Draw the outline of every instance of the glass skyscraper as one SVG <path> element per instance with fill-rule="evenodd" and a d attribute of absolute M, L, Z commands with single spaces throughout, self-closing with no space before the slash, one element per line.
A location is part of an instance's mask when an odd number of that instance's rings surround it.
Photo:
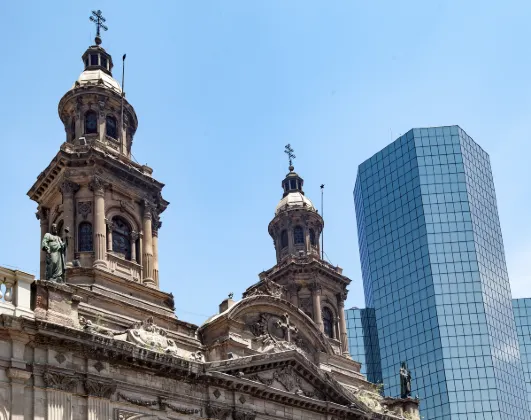
<path fill-rule="evenodd" d="M 521 299 L 513 299 L 513 307 L 517 332 L 519 342 L 520 352 L 526 387 L 528 398 L 528 402 L 531 408 L 531 298 L 523 298 Z"/>
<path fill-rule="evenodd" d="M 488 154 L 458 126 L 445 127 L 413 129 L 360 165 L 354 192 L 361 263 L 367 308 L 374 308 L 380 349 L 382 375 L 385 395 L 398 396 L 400 392 L 398 373 L 401 361 L 406 361 L 412 373 L 413 396 L 421 397 L 421 414 L 428 420 L 477 420 L 530 419 L 499 221 L 493 181 Z"/>
<path fill-rule="evenodd" d="M 376 325 L 375 311 L 371 308 L 362 309 L 356 308 L 352 308 L 345 311 L 346 313 L 349 350 L 352 359 L 361 363 L 361 373 L 365 375 L 370 382 L 375 383 L 382 383 L 382 377 L 378 337 Z"/>

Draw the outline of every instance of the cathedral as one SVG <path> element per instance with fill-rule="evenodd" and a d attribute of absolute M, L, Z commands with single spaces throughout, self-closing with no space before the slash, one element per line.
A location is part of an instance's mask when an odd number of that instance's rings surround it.
<path fill-rule="evenodd" d="M 65 138 L 54 158 L 38 177 L 27 196 L 38 204 L 36 215 L 40 222 L 40 252 L 40 280 L 24 272 L 0 267 L 0 419 L 85 420 L 180 419 L 253 420 L 286 418 L 296 420 L 419 419 L 417 399 L 384 397 L 360 372 L 360 365 L 349 356 L 344 306 L 350 281 L 339 268 L 323 261 L 319 242 L 325 221 L 303 191 L 303 180 L 291 164 L 282 184 L 282 195 L 268 229 L 276 251 L 276 265 L 259 274 L 259 281 L 249 286 L 239 301 L 231 295 L 220 303 L 218 311 L 200 327 L 176 318 L 173 296 L 159 289 L 158 238 L 162 215 L 169 204 L 162 195 L 164 184 L 156 180 L 150 167 L 133 162 L 130 154 L 139 119 L 113 76 L 113 58 L 102 46 L 99 30 L 103 20 L 100 12 L 94 13 L 98 31 L 94 44 L 82 54 L 83 72 L 59 102 L 58 112 L 65 129 Z"/>

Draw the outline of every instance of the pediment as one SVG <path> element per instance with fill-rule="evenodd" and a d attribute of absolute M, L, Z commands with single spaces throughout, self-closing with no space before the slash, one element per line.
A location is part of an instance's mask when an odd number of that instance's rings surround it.
<path fill-rule="evenodd" d="M 272 393 L 275 390 L 321 401 L 327 401 L 349 406 L 353 405 L 358 406 L 355 400 L 330 374 L 321 370 L 311 362 L 298 350 L 291 350 L 274 354 L 264 354 L 225 361 L 209 363 L 207 370 L 213 372 L 222 372 L 242 380 L 249 381 L 271 388 Z"/>

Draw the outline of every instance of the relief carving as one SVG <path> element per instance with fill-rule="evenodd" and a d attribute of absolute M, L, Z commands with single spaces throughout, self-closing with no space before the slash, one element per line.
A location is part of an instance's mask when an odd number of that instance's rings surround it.
<path fill-rule="evenodd" d="M 262 295 L 268 295 L 280 299 L 285 290 L 284 286 L 281 286 L 266 277 L 256 285 L 250 288 L 243 294 L 243 298 Z"/>
<path fill-rule="evenodd" d="M 92 211 L 92 204 L 91 200 L 86 202 L 78 202 L 78 213 L 82 216 L 84 220 L 86 220 L 88 216 Z"/>
<path fill-rule="evenodd" d="M 124 400 L 132 404 L 141 406 L 146 407 L 150 407 L 161 404 L 160 403 L 160 399 L 159 398 L 155 400 L 146 400 L 139 398 L 127 396 L 127 395 L 120 392 L 118 392 L 118 396 Z"/>
<path fill-rule="evenodd" d="M 255 420 L 256 416 L 256 413 L 252 412 L 248 412 L 244 411 L 234 410 L 233 415 L 233 419 L 236 420 Z"/>

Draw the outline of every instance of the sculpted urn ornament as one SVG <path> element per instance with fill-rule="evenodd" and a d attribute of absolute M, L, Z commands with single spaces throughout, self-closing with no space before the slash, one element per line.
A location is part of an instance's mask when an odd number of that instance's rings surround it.
<path fill-rule="evenodd" d="M 65 254 L 68 243 L 62 240 L 58 234 L 57 225 L 54 223 L 51 228 L 51 232 L 45 234 L 41 243 L 42 250 L 46 252 L 46 259 L 45 278 L 46 280 L 60 283 L 65 281 Z M 69 229 L 65 227 L 65 232 L 68 233 Z"/>

